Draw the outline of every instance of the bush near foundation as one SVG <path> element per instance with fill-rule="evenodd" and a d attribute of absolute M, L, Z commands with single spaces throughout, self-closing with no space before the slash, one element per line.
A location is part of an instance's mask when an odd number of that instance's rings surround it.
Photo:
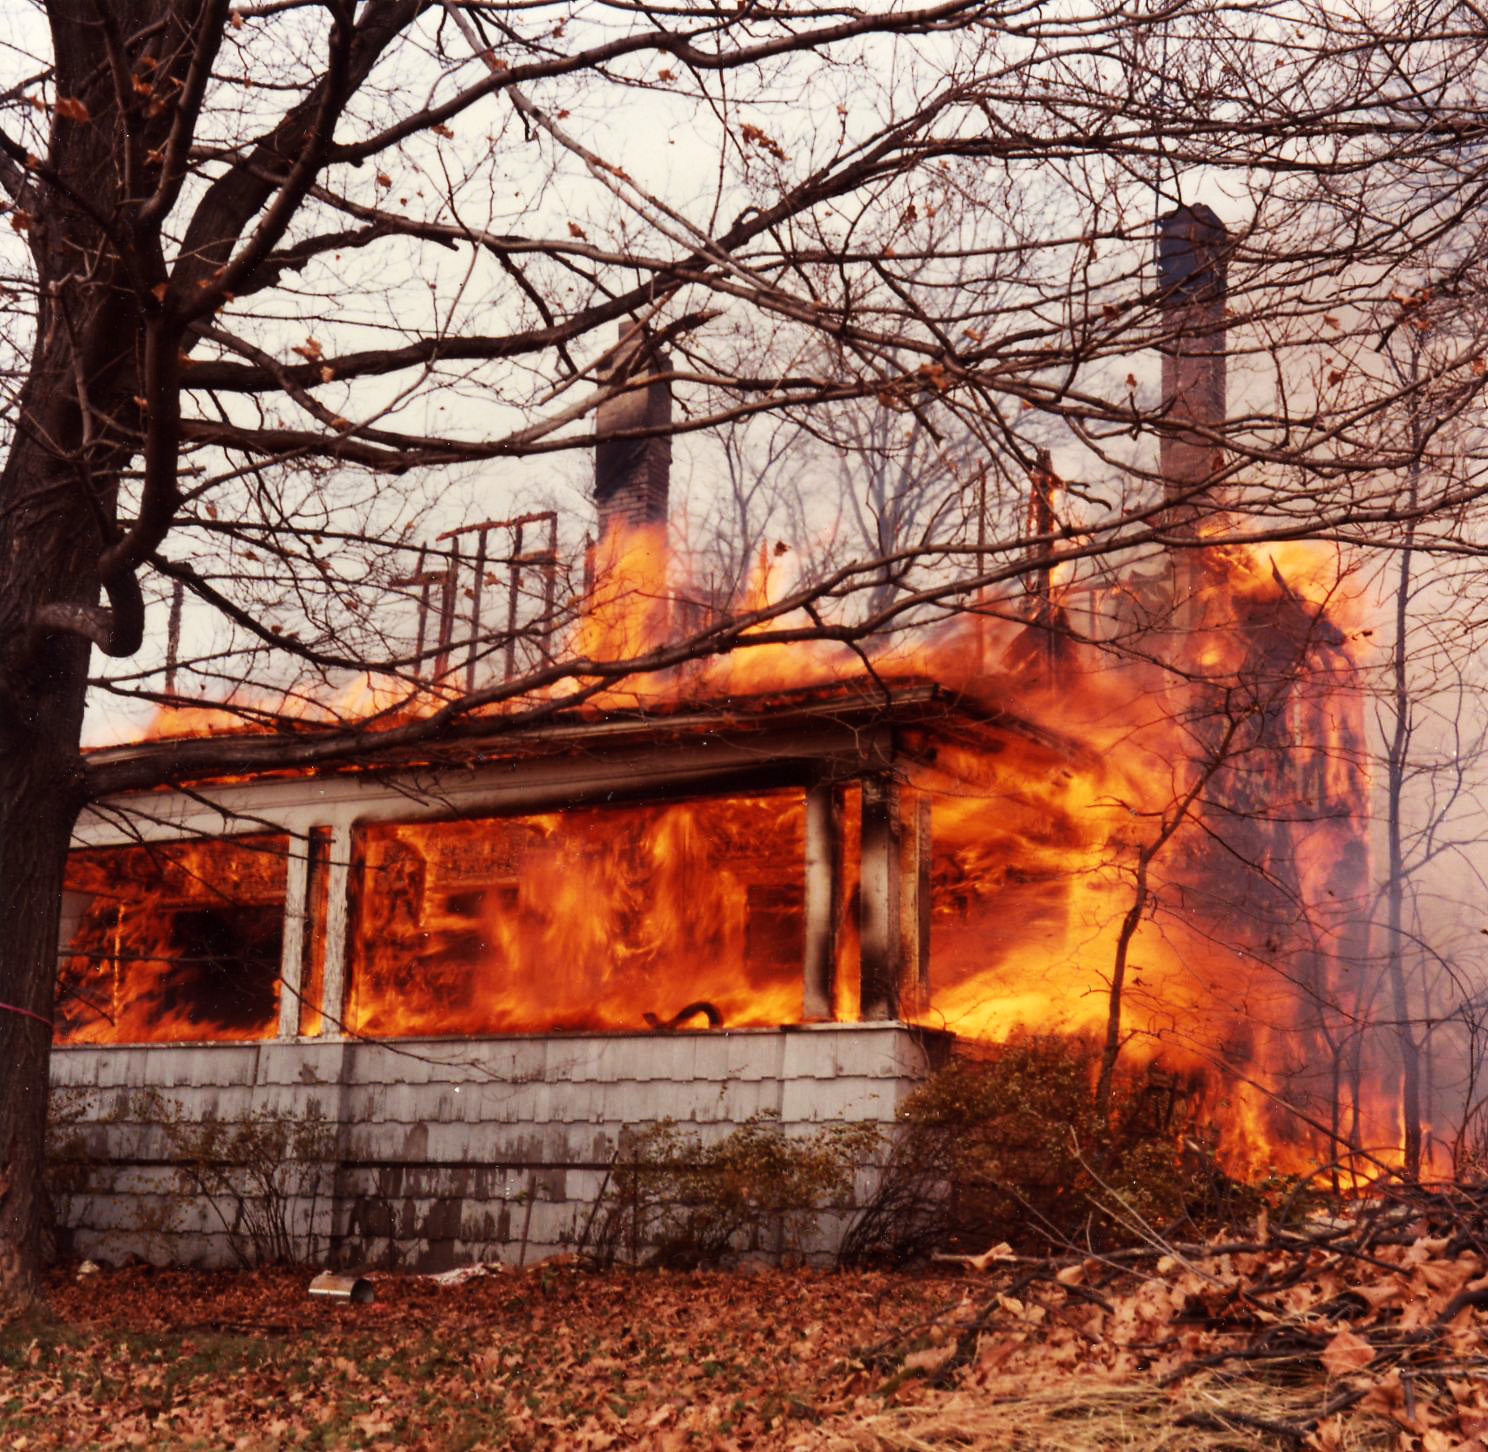
<path fill-rule="evenodd" d="M 1188 1083 L 1153 1066 L 1119 1069 L 1108 1122 L 1101 1122 L 1093 1105 L 1100 1046 L 1082 1036 L 1030 1033 L 960 1055 L 920 1086 L 903 1105 L 877 1193 L 849 1228 L 842 1250 L 843 1260 L 900 1263 L 940 1251 L 978 1253 L 1004 1240 L 1019 1250 L 1046 1252 L 1052 1245 L 1100 1248 L 1137 1240 L 1186 1217 L 1212 1220 L 1224 1197 L 1254 1199 L 1219 1175 L 1211 1159 L 1191 1147 L 1197 1142 Z"/>
<path fill-rule="evenodd" d="M 666 1119 L 624 1141 L 580 1250 L 605 1267 L 618 1263 L 690 1268 L 717 1264 L 733 1254 L 755 1251 L 774 1256 L 793 1253 L 804 1243 L 824 1211 L 849 1204 L 856 1168 L 870 1159 L 879 1140 L 879 1129 L 871 1125 L 834 1125 L 806 1138 L 787 1135 L 772 1114 L 757 1114 L 711 1144 Z"/>
<path fill-rule="evenodd" d="M 78 1087 L 54 1088 L 50 1092 L 44 1156 L 43 1188 L 45 1196 L 43 1242 L 43 1261 L 49 1266 L 70 1255 L 79 1204 L 88 1192 L 90 1163 L 87 1138 L 84 1129 L 92 1109 L 93 1095 Z"/>
<path fill-rule="evenodd" d="M 335 1162 L 335 1132 L 317 1103 L 290 1110 L 249 1109 L 227 1118 L 212 1114 L 195 1118 L 187 1105 L 154 1089 L 139 1090 L 101 1111 L 96 1091 L 54 1088 L 50 1100 L 44 1183 L 48 1198 L 47 1261 L 70 1258 L 81 1207 L 91 1195 L 112 1195 L 109 1158 L 90 1142 L 89 1130 L 121 1124 L 159 1126 L 173 1174 L 156 1195 L 138 1195 L 132 1221 L 123 1226 L 135 1253 L 168 1264 L 178 1250 L 175 1240 L 181 1219 L 193 1204 L 203 1204 L 241 1267 L 313 1263 L 322 1247 L 316 1232 L 318 1206 L 331 1189 Z"/>
<path fill-rule="evenodd" d="M 225 1235 L 234 1256 L 243 1267 L 310 1264 L 316 1260 L 320 1242 L 315 1232 L 317 1206 L 330 1189 L 334 1171 L 335 1133 L 314 1101 L 299 1111 L 252 1109 L 226 1119 L 211 1114 L 196 1120 L 178 1103 L 155 1096 L 152 1116 L 162 1126 L 176 1165 L 177 1193 L 184 1199 L 199 1198 L 207 1203 Z"/>

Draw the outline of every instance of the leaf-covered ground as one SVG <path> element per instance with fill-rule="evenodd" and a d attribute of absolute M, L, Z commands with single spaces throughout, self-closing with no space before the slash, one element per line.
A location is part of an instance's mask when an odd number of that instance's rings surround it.
<path fill-rule="evenodd" d="M 1488 1449 L 1488 1187 L 1400 1189 L 1282 1229 L 1260 1222 L 1239 1240 L 1159 1241 L 1104 1255 L 1017 1256 L 1004 1245 L 934 1274 L 597 1272 L 557 1263 L 442 1285 L 420 1277 L 381 1276 L 370 1308 L 308 1300 L 309 1272 L 195 1273 L 127 1269 L 53 1279 L 49 1315 L 0 1329 L 0 1448 L 538 1448 L 789 1448 L 796 1452 L 947 1452 L 953 1448 L 1202 1452 Z"/>
<path fill-rule="evenodd" d="M 58 1275 L 50 1285 L 51 1317 L 0 1331 L 0 1449 L 370 1447 L 450 1449 L 497 1447 L 756 1447 L 788 1445 L 799 1432 L 849 1411 L 889 1376 L 856 1363 L 859 1351 L 898 1337 L 960 1296 L 949 1279 L 805 1272 L 721 1273 L 598 1273 L 551 1265 L 442 1288 L 418 1276 L 376 1276 L 377 1303 L 359 1308 L 307 1299 L 308 1272 L 200 1273 L 122 1269 L 84 1276 Z"/>

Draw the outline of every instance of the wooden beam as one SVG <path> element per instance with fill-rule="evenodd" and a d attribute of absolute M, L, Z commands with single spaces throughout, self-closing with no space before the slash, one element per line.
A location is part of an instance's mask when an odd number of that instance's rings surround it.
<path fill-rule="evenodd" d="M 835 1010 L 837 931 L 842 879 L 842 800 L 840 790 L 831 782 L 820 782 L 808 787 L 805 796 L 803 1020 L 809 1021 L 833 1018 Z"/>
<path fill-rule="evenodd" d="M 902 1019 L 922 1013 L 929 1007 L 930 835 L 930 798 L 883 773 L 863 777 L 862 793 L 860 934 L 861 1016 L 864 1020 Z"/>
<path fill-rule="evenodd" d="M 860 910 L 860 1017 L 864 1020 L 891 1020 L 899 1018 L 903 952 L 901 925 L 902 865 L 902 825 L 899 813 L 899 786 L 888 774 L 874 774 L 862 778 Z"/>

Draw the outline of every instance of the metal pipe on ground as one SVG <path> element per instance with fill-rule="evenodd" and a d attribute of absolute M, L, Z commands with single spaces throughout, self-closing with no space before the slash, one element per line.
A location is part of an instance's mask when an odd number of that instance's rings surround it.
<path fill-rule="evenodd" d="M 356 1275 L 336 1273 L 327 1271 L 316 1276 L 309 1285 L 308 1293 L 311 1298 L 364 1305 L 371 1304 L 375 1298 L 374 1288 L 370 1280 Z"/>

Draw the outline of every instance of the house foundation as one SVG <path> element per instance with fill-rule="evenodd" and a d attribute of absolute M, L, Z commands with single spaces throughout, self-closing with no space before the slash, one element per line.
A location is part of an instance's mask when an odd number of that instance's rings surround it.
<path fill-rule="evenodd" d="M 323 1125 L 329 1155 L 289 1181 L 284 1213 L 298 1253 L 337 1267 L 380 1266 L 432 1271 L 484 1259 L 518 1266 L 580 1245 L 629 1131 L 668 1120 L 703 1140 L 721 1137 L 757 1115 L 774 1116 L 788 1134 L 809 1134 L 838 1123 L 891 1124 L 904 1097 L 947 1050 L 949 1036 L 896 1024 L 830 1024 L 786 1028 L 670 1034 L 608 1034 L 449 1040 L 66 1047 L 53 1052 L 53 1083 L 60 1102 L 86 1100 L 84 1116 L 59 1132 L 66 1146 L 65 1181 L 73 1187 L 56 1197 L 61 1252 L 116 1262 L 130 1256 L 188 1266 L 229 1266 L 254 1253 L 251 1229 L 231 1194 L 199 1194 L 182 1155 L 180 1128 L 215 1118 L 232 1127 L 281 1116 Z M 824 1214 L 804 1254 L 830 1254 L 853 1210 Z M 863 1171 L 856 1196 L 872 1192 L 872 1171 Z"/>

